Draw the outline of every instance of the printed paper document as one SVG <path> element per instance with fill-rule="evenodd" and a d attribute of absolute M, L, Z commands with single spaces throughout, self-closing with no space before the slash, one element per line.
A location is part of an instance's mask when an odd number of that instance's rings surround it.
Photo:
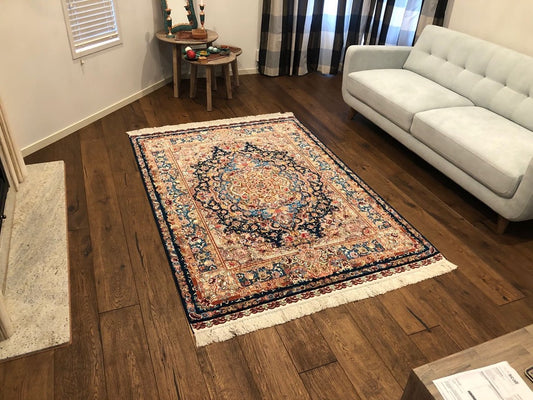
<path fill-rule="evenodd" d="M 504 361 L 493 365 L 473 370 L 463 372 L 442 378 L 433 381 L 435 385 L 445 400 L 533 400 L 533 393 L 518 373 L 510 366 L 508 362 Z"/>

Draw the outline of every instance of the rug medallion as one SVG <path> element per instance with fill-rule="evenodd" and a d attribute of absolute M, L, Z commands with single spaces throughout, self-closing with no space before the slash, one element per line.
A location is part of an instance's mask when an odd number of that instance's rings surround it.
<path fill-rule="evenodd" d="M 375 295 L 450 271 L 456 267 L 444 259 L 438 250 L 338 159 L 290 113 L 285 113 L 147 129 L 129 133 L 142 176 L 188 319 L 199 346 L 290 320 L 326 308 Z"/>

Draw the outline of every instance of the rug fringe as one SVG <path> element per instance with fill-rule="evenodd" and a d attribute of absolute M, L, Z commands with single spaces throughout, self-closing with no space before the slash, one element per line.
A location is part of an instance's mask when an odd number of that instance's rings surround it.
<path fill-rule="evenodd" d="M 252 116 L 231 118 L 197 122 L 187 123 L 176 125 L 169 125 L 153 128 L 145 128 L 133 131 L 129 131 L 126 133 L 130 136 L 136 136 L 156 133 L 173 132 L 184 130 L 199 128 L 207 128 L 213 126 L 219 126 L 225 124 L 229 124 L 245 122 L 250 122 L 273 119 L 293 117 L 295 115 L 291 112 L 280 113 L 275 113 Z"/>
<path fill-rule="evenodd" d="M 236 336 L 284 323 L 325 309 L 368 298 L 396 289 L 447 273 L 458 267 L 444 258 L 431 265 L 405 272 L 399 276 L 394 275 L 366 283 L 339 290 L 313 298 L 286 305 L 285 306 L 244 317 L 234 321 L 229 321 L 224 324 L 193 331 L 196 341 L 196 346 L 201 347 L 216 342 L 224 341 Z"/>

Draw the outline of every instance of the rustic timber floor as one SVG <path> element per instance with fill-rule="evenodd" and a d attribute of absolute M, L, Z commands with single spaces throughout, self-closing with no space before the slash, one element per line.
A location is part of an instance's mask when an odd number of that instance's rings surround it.
<path fill-rule="evenodd" d="M 0 399 L 8 399 L 324 399 L 399 399 L 412 368 L 533 323 L 533 222 L 511 224 L 504 236 L 493 233 L 496 216 L 492 211 L 362 117 L 351 118 L 351 110 L 341 101 L 341 77 L 326 77 L 314 74 L 303 77 L 268 78 L 256 75 L 243 76 L 232 100 L 225 100 L 223 90 L 214 93 L 212 113 L 205 110 L 205 88 L 200 87 L 197 99 L 173 98 L 170 84 L 26 158 L 27 163 L 65 159 L 67 177 L 73 344 L 0 364 Z M 127 137 L 127 130 L 188 122 L 277 112 L 291 111 L 333 151 L 431 241 L 451 261 L 459 266 L 457 271 L 373 298 L 330 309 L 281 325 L 196 349 L 175 287 Z"/>

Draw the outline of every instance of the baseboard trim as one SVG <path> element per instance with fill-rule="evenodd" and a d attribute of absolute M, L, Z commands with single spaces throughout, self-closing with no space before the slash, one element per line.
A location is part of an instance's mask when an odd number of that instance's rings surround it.
<path fill-rule="evenodd" d="M 254 68 L 242 69 L 240 67 L 238 71 L 239 75 L 249 75 L 258 74 L 258 72 L 257 68 Z"/>
<path fill-rule="evenodd" d="M 155 83 L 150 86 L 139 91 L 103 109 L 85 118 L 50 135 L 32 144 L 21 149 L 22 155 L 25 157 L 67 136 L 109 114 L 127 105 L 152 92 L 164 86 L 170 82 L 172 82 L 172 76 Z"/>
<path fill-rule="evenodd" d="M 172 77 L 169 77 L 153 84 L 152 85 L 117 102 L 85 118 L 50 135 L 32 144 L 21 149 L 21 153 L 25 157 L 67 136 L 109 114 L 133 102 L 146 95 L 151 93 L 169 83 L 172 82 Z M 239 69 L 239 75 L 250 75 L 258 73 L 256 68 L 249 68 L 245 69 Z"/>

